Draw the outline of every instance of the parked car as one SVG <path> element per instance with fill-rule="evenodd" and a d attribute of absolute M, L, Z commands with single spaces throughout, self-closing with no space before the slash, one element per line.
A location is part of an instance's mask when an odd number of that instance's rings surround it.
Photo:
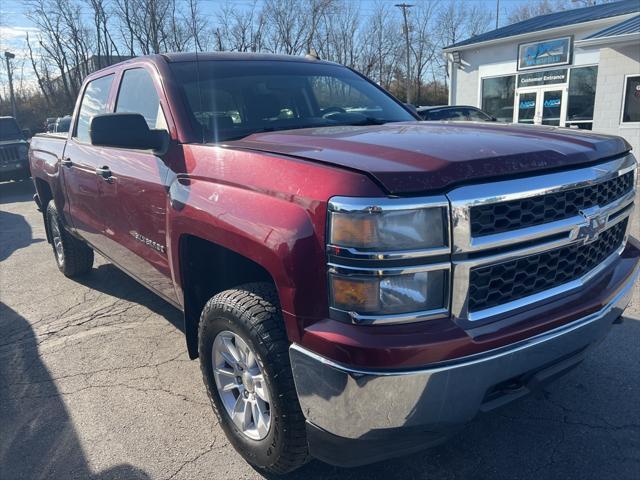
<path fill-rule="evenodd" d="M 563 129 L 472 123 L 419 122 L 410 110 L 365 77 L 332 62 L 285 56 L 216 53 L 156 55 L 138 58 L 92 73 L 84 82 L 67 139 L 45 134 L 34 137 L 30 155 L 38 204 L 59 270 L 70 278 L 90 272 L 96 251 L 183 312 L 188 356 L 199 359 L 205 385 L 226 436 L 248 462 L 272 473 L 284 473 L 299 467 L 311 456 L 335 465 L 352 466 L 381 460 L 440 443 L 478 414 L 519 398 L 576 366 L 624 312 L 639 273 L 640 243 L 627 235 L 634 205 L 637 163 L 624 139 Z"/>
<path fill-rule="evenodd" d="M 440 121 L 444 120 L 459 121 L 496 121 L 496 119 L 478 108 L 470 106 L 429 106 L 427 107 L 421 107 L 417 108 L 417 111 L 422 120 L 431 121 Z"/>
<path fill-rule="evenodd" d="M 71 122 L 71 117 L 72 116 L 68 115 L 66 116 L 57 118 L 53 132 L 54 133 L 67 133 L 69 130 Z"/>
<path fill-rule="evenodd" d="M 15 118 L 6 116 L 0 118 L 0 181 L 25 179 L 30 177 L 28 157 L 28 145 L 25 134 L 27 130 L 21 131 Z"/>
<path fill-rule="evenodd" d="M 45 131 L 48 132 L 54 132 L 55 128 L 55 124 L 57 120 L 58 117 L 47 117 L 45 123 Z"/>

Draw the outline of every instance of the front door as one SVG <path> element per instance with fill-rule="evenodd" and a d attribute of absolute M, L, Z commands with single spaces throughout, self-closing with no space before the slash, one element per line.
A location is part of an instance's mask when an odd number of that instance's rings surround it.
<path fill-rule="evenodd" d="M 566 89 L 563 87 L 538 87 L 522 88 L 518 90 L 516 98 L 516 123 L 542 125 L 561 126 L 565 126 L 566 110 Z"/>
<path fill-rule="evenodd" d="M 111 175 L 101 185 L 101 199 L 109 208 L 104 211 L 104 240 L 107 244 L 105 253 L 116 263 L 130 274 L 172 302 L 177 301 L 169 263 L 166 225 L 168 194 L 167 179 L 173 176 L 161 157 L 150 151 L 112 148 L 107 148 L 102 161 Z M 149 72 L 143 68 L 131 68 L 123 72 L 115 105 L 115 112 L 141 113 L 151 129 L 167 129 L 165 118 L 153 80 Z"/>

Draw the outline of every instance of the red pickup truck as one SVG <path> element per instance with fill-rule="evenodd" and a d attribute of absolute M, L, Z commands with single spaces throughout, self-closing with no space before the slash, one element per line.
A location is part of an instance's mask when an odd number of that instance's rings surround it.
<path fill-rule="evenodd" d="M 225 434 L 249 463 L 273 473 L 289 472 L 313 457 L 341 466 L 364 464 L 434 445 L 453 434 L 476 415 L 517 398 L 574 367 L 621 316 L 639 274 L 640 244 L 628 235 L 637 181 L 637 164 L 625 140 L 576 130 L 491 123 L 421 123 L 410 109 L 355 71 L 317 59 L 251 54 L 169 54 L 136 58 L 88 76 L 76 105 L 68 139 L 38 134 L 31 143 L 30 160 L 39 205 L 59 270 L 70 277 L 90 272 L 95 250 L 184 313 L 184 328 L 189 356 L 200 360 L 205 385 Z"/>

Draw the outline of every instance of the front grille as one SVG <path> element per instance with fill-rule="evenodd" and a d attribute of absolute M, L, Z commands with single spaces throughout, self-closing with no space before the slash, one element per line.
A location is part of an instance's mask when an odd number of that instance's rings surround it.
<path fill-rule="evenodd" d="M 577 215 L 580 211 L 599 205 L 606 205 L 620 198 L 633 189 L 634 183 L 634 176 L 632 171 L 616 178 L 593 185 L 535 197 L 472 207 L 470 214 L 472 236 L 477 237 L 505 232 L 568 218 Z"/>
<path fill-rule="evenodd" d="M 14 162 L 19 161 L 19 155 L 17 146 L 8 146 L 0 148 L 0 163 L 10 163 Z"/>
<path fill-rule="evenodd" d="M 471 269 L 470 276 L 469 311 L 477 311 L 496 306 L 556 287 L 581 277 L 596 267 L 622 244 L 625 234 L 628 219 L 625 219 L 601 234 L 597 240 L 589 244 L 574 244 L 554 250 L 521 258 L 516 260 Z"/>

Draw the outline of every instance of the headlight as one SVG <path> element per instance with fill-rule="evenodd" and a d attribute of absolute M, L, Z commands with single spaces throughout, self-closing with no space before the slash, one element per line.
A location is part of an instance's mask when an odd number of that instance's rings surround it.
<path fill-rule="evenodd" d="M 25 145 L 22 144 L 18 146 L 18 153 L 20 158 L 26 159 L 27 157 L 28 151 L 28 147 Z"/>
<path fill-rule="evenodd" d="M 329 243 L 333 246 L 358 249 L 365 251 L 396 251 L 429 249 L 448 246 L 447 231 L 448 218 L 446 206 L 435 206 L 413 209 L 391 209 L 387 210 L 379 206 L 365 206 L 363 211 L 330 211 L 329 230 Z M 340 208 L 336 202 L 332 202 L 332 208 Z"/>
<path fill-rule="evenodd" d="M 390 273 L 378 276 L 343 275 L 336 272 L 329 273 L 331 302 L 333 308 L 352 314 L 355 321 L 373 321 L 375 316 L 393 315 L 411 313 L 418 313 L 422 316 L 426 312 L 443 310 L 446 306 L 446 285 L 448 273 L 448 267 L 430 271 L 421 271 L 413 273 Z"/>
<path fill-rule="evenodd" d="M 376 199 L 339 197 L 330 200 L 328 222 L 329 283 L 330 305 L 334 314 L 345 316 L 358 323 L 384 324 L 420 320 L 446 314 L 448 307 L 449 263 L 445 263 L 450 252 L 448 203 L 445 197 L 422 199 L 417 201 L 398 199 Z M 400 261 L 402 266 L 389 262 Z"/>

